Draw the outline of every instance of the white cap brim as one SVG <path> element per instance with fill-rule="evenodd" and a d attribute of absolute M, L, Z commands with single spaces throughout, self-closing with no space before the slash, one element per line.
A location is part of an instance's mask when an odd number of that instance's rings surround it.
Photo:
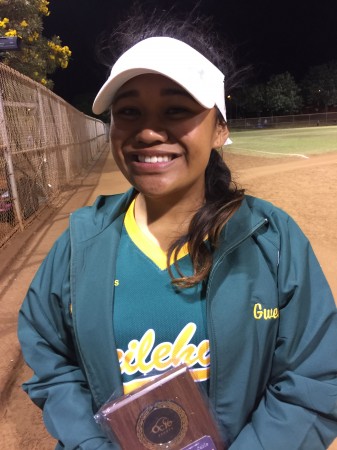
<path fill-rule="evenodd" d="M 224 82 L 224 74 L 206 58 L 190 46 L 181 41 L 167 37 L 152 37 L 139 42 L 124 53 L 113 66 L 109 77 L 98 93 L 93 104 L 93 112 L 100 115 L 111 106 L 114 97 L 119 88 L 132 78 L 147 73 L 155 73 L 163 75 L 174 81 L 182 87 L 199 103 L 204 107 L 209 109 L 216 106 L 226 121 Z"/>

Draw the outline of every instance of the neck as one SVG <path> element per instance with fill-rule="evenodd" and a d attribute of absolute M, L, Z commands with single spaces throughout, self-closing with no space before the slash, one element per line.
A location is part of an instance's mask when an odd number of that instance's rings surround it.
<path fill-rule="evenodd" d="M 188 200 L 178 199 L 149 198 L 139 194 L 136 200 L 135 209 L 135 218 L 138 225 L 145 235 L 155 242 L 161 247 L 163 251 L 167 251 L 171 244 L 177 239 L 185 234 L 188 230 L 191 221 L 194 215 L 203 203 L 200 199 L 194 199 L 188 198 Z"/>

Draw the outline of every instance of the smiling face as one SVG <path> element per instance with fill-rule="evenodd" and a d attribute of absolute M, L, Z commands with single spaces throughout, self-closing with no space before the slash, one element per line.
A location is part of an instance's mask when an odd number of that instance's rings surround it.
<path fill-rule="evenodd" d="M 202 202 L 204 198 L 205 172 L 212 148 L 222 146 L 228 134 L 226 126 L 220 124 L 217 118 L 216 108 L 206 109 L 194 100 L 186 91 L 173 81 L 161 75 L 153 74 L 144 74 L 131 79 L 117 91 L 112 107 L 111 139 L 114 158 L 121 171 L 131 184 L 146 197 L 162 198 L 166 197 L 181 198 Z"/>

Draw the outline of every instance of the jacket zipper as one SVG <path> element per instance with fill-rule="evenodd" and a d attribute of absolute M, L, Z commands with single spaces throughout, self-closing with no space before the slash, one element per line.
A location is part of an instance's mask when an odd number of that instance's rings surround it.
<path fill-rule="evenodd" d="M 247 239 L 254 234 L 257 230 L 261 228 L 268 223 L 268 219 L 264 217 L 264 219 L 248 232 L 239 240 L 227 249 L 217 260 L 211 270 L 208 283 L 207 282 L 206 297 L 206 306 L 207 314 L 208 330 L 210 346 L 210 374 L 209 397 L 212 404 L 215 409 L 216 407 L 216 399 L 215 395 L 216 391 L 217 375 L 217 362 L 215 356 L 217 351 L 211 350 L 216 348 L 216 342 L 215 335 L 211 318 L 211 301 L 209 297 L 210 288 L 212 281 L 213 276 L 218 267 L 225 257 Z"/>

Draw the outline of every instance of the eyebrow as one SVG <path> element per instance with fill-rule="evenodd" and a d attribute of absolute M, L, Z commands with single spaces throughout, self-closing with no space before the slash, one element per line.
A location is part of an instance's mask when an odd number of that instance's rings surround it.
<path fill-rule="evenodd" d="M 178 95 L 193 99 L 193 98 L 187 91 L 182 88 L 165 88 L 160 91 L 161 96 L 169 96 Z M 115 96 L 113 100 L 113 104 L 122 99 L 127 98 L 134 98 L 139 96 L 139 92 L 135 89 L 131 90 L 128 90 L 120 93 Z"/>

